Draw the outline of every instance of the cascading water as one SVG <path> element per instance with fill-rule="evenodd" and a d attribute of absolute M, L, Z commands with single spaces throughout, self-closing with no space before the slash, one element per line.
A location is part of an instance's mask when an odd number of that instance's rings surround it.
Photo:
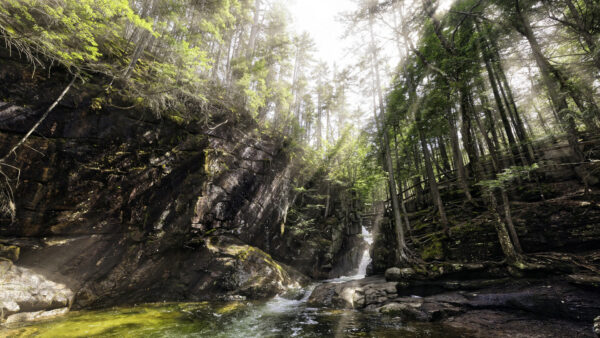
<path fill-rule="evenodd" d="M 359 278 L 364 278 L 366 275 L 366 271 L 368 266 L 372 260 L 370 256 L 370 248 L 373 242 L 373 238 L 371 233 L 367 231 L 367 229 L 362 225 L 362 233 L 363 239 L 368 243 L 363 253 L 359 266 L 357 274 L 355 276 Z"/>
<path fill-rule="evenodd" d="M 354 275 L 346 276 L 342 276 L 338 278 L 331 279 L 322 281 L 328 283 L 341 283 L 355 280 L 362 279 L 366 277 L 366 272 L 367 268 L 371 261 L 370 253 L 370 248 L 373 242 L 373 238 L 371 233 L 362 225 L 362 230 L 361 234 L 363 238 L 367 244 L 362 254 L 360 263 L 357 271 Z"/>

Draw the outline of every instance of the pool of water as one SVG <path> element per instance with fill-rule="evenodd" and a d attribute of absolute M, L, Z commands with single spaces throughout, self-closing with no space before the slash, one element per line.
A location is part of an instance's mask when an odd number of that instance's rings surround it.
<path fill-rule="evenodd" d="M 213 338 L 226 337 L 240 338 L 253 337 L 444 337 L 465 337 L 459 332 L 439 324 L 423 323 L 403 323 L 397 318 L 351 310 L 322 309 L 309 307 L 307 301 L 316 284 L 305 289 L 290 291 L 288 296 L 278 296 L 268 301 L 259 302 L 253 301 L 184 303 L 158 303 L 91 311 L 74 311 L 63 317 L 51 320 L 25 324 L 0 329 L 0 337 L 159 337 L 209 337 Z M 367 246 L 356 274 L 325 281 L 322 283 L 339 283 L 364 278 L 370 259 Z M 368 244 L 372 243 L 371 236 L 363 226 L 363 235 Z"/>
<path fill-rule="evenodd" d="M 460 337 L 461 333 L 437 324 L 406 324 L 395 318 L 349 310 L 320 309 L 308 307 L 306 301 L 311 290 L 307 289 L 301 299 L 292 299 L 278 297 L 266 302 L 245 302 L 160 303 L 93 311 L 74 311 L 66 316 L 57 319 L 0 329 L 0 336 L 23 337 L 220 337 Z"/>

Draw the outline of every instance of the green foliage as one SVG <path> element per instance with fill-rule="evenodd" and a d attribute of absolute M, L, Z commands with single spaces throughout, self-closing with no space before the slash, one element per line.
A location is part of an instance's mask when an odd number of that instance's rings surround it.
<path fill-rule="evenodd" d="M 476 183 L 479 185 L 488 190 L 493 190 L 498 188 L 505 189 L 509 184 L 515 180 L 525 178 L 530 178 L 531 172 L 537 170 L 540 166 L 536 163 L 529 166 L 513 166 L 509 168 L 504 169 L 503 172 L 497 174 L 496 179 L 492 180 L 486 180 Z"/>
<path fill-rule="evenodd" d="M 121 39 L 122 29 L 125 25 L 129 25 L 152 32 L 151 24 L 134 13 L 127 0 L 50 0 L 46 1 L 28 0 L 5 0 L 0 7 L 0 30 L 6 39 L 35 62 L 40 64 L 44 61 L 38 59 L 37 54 L 41 54 L 70 68 L 80 69 L 89 64 L 98 62 L 102 57 L 106 58 L 119 53 L 123 45 Z M 103 63 L 97 66 L 103 68 L 110 68 L 109 64 Z"/>

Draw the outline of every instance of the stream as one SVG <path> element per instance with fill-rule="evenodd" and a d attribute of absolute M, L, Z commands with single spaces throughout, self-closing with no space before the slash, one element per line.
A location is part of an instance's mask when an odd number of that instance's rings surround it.
<path fill-rule="evenodd" d="M 364 278 L 370 260 L 368 246 L 362 257 L 358 271 L 355 275 L 328 280 L 264 301 L 205 302 L 193 303 L 159 303 L 99 310 L 74 311 L 61 318 L 18 326 L 0 330 L 0 336 L 77 337 L 285 337 L 460 337 L 459 332 L 454 332 L 439 324 L 423 323 L 402 323 L 399 319 L 378 314 L 347 310 L 327 309 L 308 307 L 307 302 L 313 289 L 321 283 L 337 283 Z M 371 236 L 363 227 L 363 235 L 369 246 L 373 243 Z"/>

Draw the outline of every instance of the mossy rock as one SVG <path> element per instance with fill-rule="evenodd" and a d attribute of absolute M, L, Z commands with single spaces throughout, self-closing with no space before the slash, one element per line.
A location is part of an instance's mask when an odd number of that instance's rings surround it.
<path fill-rule="evenodd" d="M 20 249 L 18 246 L 12 245 L 6 245 L 0 244 L 0 258 L 4 258 L 10 260 L 14 262 L 18 260 L 20 255 Z"/>
<path fill-rule="evenodd" d="M 421 255 L 422 259 L 426 261 L 433 260 L 442 260 L 444 257 L 444 250 L 443 245 L 440 240 L 435 239 L 431 244 L 427 246 L 422 250 Z"/>

